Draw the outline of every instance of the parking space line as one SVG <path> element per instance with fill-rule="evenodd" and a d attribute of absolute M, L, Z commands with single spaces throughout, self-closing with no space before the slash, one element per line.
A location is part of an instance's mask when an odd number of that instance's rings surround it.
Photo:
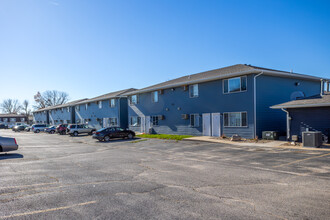
<path fill-rule="evenodd" d="M 2 219 L 18 217 L 29 215 L 32 215 L 42 213 L 56 211 L 60 210 L 69 209 L 74 207 L 83 206 L 96 203 L 96 201 L 89 201 L 91 202 L 80 203 L 68 206 L 66 206 L 55 208 L 40 210 L 28 212 L 23 213 L 19 213 L 6 216 L 1 216 L 0 219 Z"/>
<path fill-rule="evenodd" d="M 287 163 L 279 165 L 273 166 L 274 168 L 290 165 L 295 163 L 299 163 L 300 162 L 309 160 L 322 157 L 330 155 L 330 153 L 326 154 L 325 154 L 317 156 L 310 157 L 303 159 L 297 160 Z"/>

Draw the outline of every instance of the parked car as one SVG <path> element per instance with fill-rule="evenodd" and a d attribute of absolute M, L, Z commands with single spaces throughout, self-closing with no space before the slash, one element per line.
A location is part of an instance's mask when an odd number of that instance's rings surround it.
<path fill-rule="evenodd" d="M 32 125 L 32 126 L 31 130 L 35 133 L 39 133 L 40 131 L 44 131 L 44 129 L 48 126 L 45 124 L 36 124 Z"/>
<path fill-rule="evenodd" d="M 50 134 L 54 134 L 56 131 L 56 127 L 54 126 L 50 126 L 48 127 L 47 127 L 43 130 L 46 132 Z"/>
<path fill-rule="evenodd" d="M 18 149 L 18 145 L 15 138 L 4 137 L 0 137 L 0 152 L 4 152 L 17 150 Z"/>
<path fill-rule="evenodd" d="M 69 124 L 61 124 L 57 126 L 56 129 L 56 133 L 58 133 L 62 135 L 66 134 L 67 129 L 68 125 Z"/>
<path fill-rule="evenodd" d="M 97 131 L 93 133 L 93 138 L 98 140 L 101 141 L 106 141 L 106 142 L 113 138 L 124 138 L 133 139 L 135 136 L 135 132 L 131 130 L 121 128 L 117 127 L 107 127 L 109 128 L 104 128 Z"/>
<path fill-rule="evenodd" d="M 30 131 L 32 126 L 27 126 L 25 129 L 25 131 L 29 132 Z"/>
<path fill-rule="evenodd" d="M 8 129 L 8 125 L 4 124 L 0 124 L 0 129 Z"/>
<path fill-rule="evenodd" d="M 25 125 L 17 125 L 13 127 L 12 130 L 16 132 L 23 131 L 24 131 L 27 126 Z"/>
<path fill-rule="evenodd" d="M 72 136 L 78 136 L 80 134 L 86 133 L 90 135 L 92 135 L 95 130 L 96 132 L 96 129 L 85 124 L 70 124 L 67 128 L 67 133 Z"/>

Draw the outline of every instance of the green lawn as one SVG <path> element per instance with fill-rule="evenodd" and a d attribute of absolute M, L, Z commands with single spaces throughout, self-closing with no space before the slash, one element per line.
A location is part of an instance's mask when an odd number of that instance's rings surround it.
<path fill-rule="evenodd" d="M 183 138 L 194 137 L 190 135 L 177 135 L 161 134 L 140 134 L 142 135 L 137 135 L 137 137 L 146 138 L 152 138 L 163 139 L 180 140 L 185 139 Z"/>

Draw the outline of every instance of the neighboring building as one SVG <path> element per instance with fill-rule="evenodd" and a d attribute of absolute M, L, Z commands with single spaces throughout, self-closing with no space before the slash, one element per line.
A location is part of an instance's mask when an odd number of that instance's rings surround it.
<path fill-rule="evenodd" d="M 276 104 L 315 94 L 320 90 L 320 78 L 312 76 L 257 67 L 249 65 L 239 64 L 223 68 L 186 76 L 124 94 L 129 96 L 129 105 L 128 109 L 130 129 L 140 132 L 149 132 L 169 134 L 181 134 L 215 136 L 238 134 L 243 137 L 248 138 L 261 137 L 262 131 L 266 130 L 285 131 L 286 123 L 286 114 L 280 110 L 268 108 Z"/>
<path fill-rule="evenodd" d="M 17 122 L 28 123 L 28 116 L 24 115 L 12 114 L 0 114 L 0 123 L 3 124 L 8 125 L 12 125 L 16 123 Z"/>
<path fill-rule="evenodd" d="M 74 101 L 70 102 L 60 105 L 52 106 L 40 109 L 33 112 L 33 119 L 34 123 L 57 125 L 63 123 L 75 123 L 75 108 L 73 107 L 77 102 L 81 102 L 87 99 L 81 99 Z"/>
<path fill-rule="evenodd" d="M 88 124 L 96 128 L 99 128 L 113 126 L 119 126 L 123 128 L 128 128 L 128 117 L 127 108 L 128 104 L 127 101 L 127 97 L 123 96 L 124 93 L 135 91 L 136 89 L 131 88 L 106 94 L 93 98 L 82 101 L 75 104 L 75 113 L 76 123 L 83 123 Z"/>
<path fill-rule="evenodd" d="M 322 94 L 320 94 L 296 100 L 273 106 L 270 108 L 277 109 L 281 109 L 287 113 L 287 138 L 292 141 L 292 135 L 297 135 L 300 142 L 302 139 L 302 132 L 307 131 L 321 131 L 324 140 L 329 142 L 330 138 L 330 90 L 329 81 L 327 83 L 326 91 Z"/>

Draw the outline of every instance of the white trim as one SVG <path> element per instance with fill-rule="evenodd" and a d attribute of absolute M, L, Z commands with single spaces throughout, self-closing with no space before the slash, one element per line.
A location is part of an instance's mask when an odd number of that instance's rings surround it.
<path fill-rule="evenodd" d="M 330 106 L 330 103 L 317 103 L 315 104 L 305 104 L 291 105 L 283 106 L 285 105 L 278 106 L 274 105 L 276 106 L 272 106 L 269 108 L 275 109 L 290 108 L 297 108 L 312 107 L 325 107 Z"/>
<path fill-rule="evenodd" d="M 197 84 L 193 84 L 189 85 L 189 90 L 188 88 L 189 92 L 189 98 L 198 98 L 199 96 L 199 85 Z M 195 88 L 193 87 L 197 86 L 197 96 L 191 96 L 191 88 Z"/>
<path fill-rule="evenodd" d="M 230 94 L 239 93 L 246 92 L 248 91 L 247 86 L 248 88 L 247 80 L 248 82 L 248 78 L 247 75 L 242 75 L 244 76 L 239 76 L 230 78 L 222 79 L 223 94 L 225 95 Z M 229 92 L 229 90 L 226 94 L 224 91 L 224 81 L 226 80 L 233 79 L 236 78 L 240 78 L 240 91 L 233 92 Z M 246 90 L 241 90 L 242 85 L 242 81 L 241 79 L 242 77 L 246 77 Z M 229 84 L 228 86 L 228 91 L 229 89 Z"/>
<path fill-rule="evenodd" d="M 223 112 L 223 126 L 225 128 L 247 128 L 248 126 L 248 115 L 247 111 L 244 111 L 240 112 Z M 224 116 L 225 114 L 229 114 L 230 113 L 240 113 L 241 120 L 240 121 L 241 126 L 225 126 L 225 116 Z M 242 126 L 242 113 L 246 113 L 246 126 Z"/>

